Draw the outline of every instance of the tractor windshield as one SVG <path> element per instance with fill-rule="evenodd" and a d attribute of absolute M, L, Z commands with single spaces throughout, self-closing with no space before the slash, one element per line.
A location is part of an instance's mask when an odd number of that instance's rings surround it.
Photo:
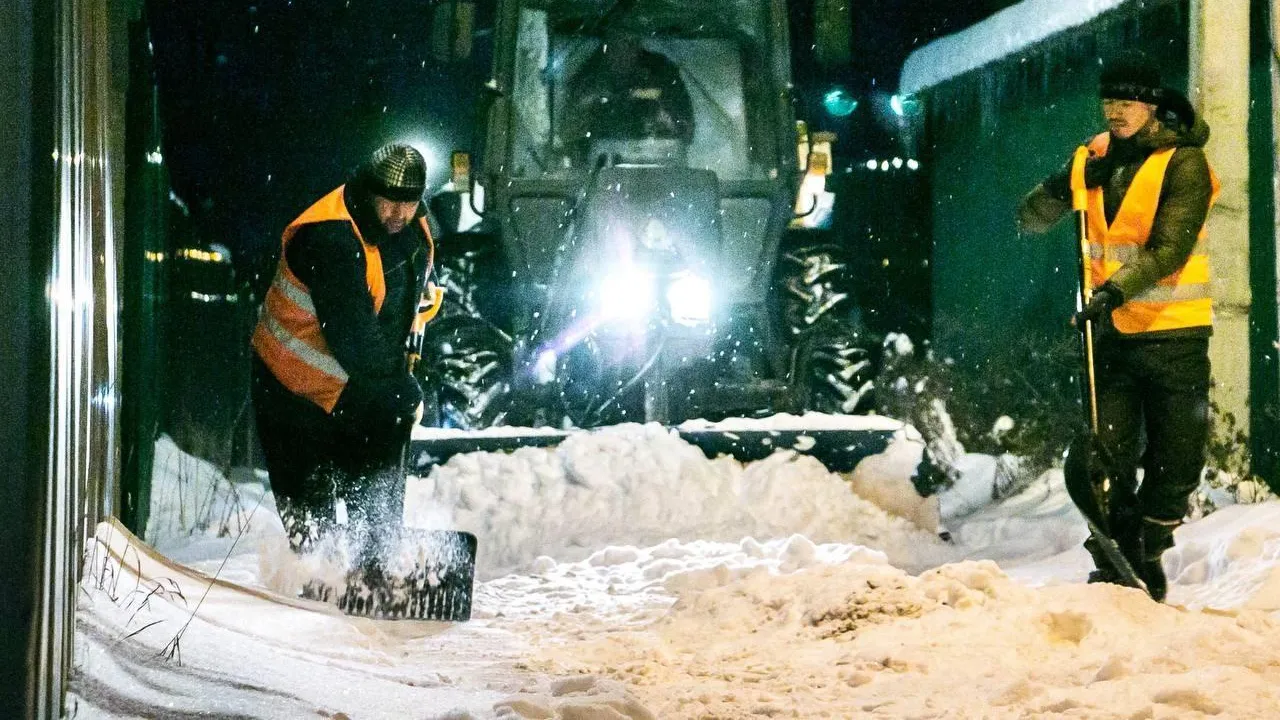
<path fill-rule="evenodd" d="M 515 177 L 570 177 L 604 161 L 651 165 L 669 164 L 711 170 L 723 181 L 767 178 L 777 165 L 780 116 L 775 105 L 779 94 L 775 74 L 758 70 L 772 65 L 765 56 L 769 44 L 762 29 L 738 16 L 733 27 L 718 25 L 707 18 L 725 15 L 723 8 L 699 14 L 696 1 L 688 4 L 637 3 L 625 14 L 583 4 L 525 3 L 521 8 L 513 78 L 512 169 Z"/>

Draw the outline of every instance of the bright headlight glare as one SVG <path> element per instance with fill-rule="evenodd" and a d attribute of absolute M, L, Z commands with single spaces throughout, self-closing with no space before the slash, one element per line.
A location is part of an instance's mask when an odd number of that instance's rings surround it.
<path fill-rule="evenodd" d="M 534 382 L 541 385 L 552 382 L 555 377 L 558 358 L 556 352 L 550 349 L 545 349 L 537 357 L 533 370 Z"/>
<path fill-rule="evenodd" d="M 708 322 L 711 316 L 712 294 L 710 282 L 701 276 L 685 272 L 674 277 L 668 289 L 667 297 L 673 321 L 690 326 Z"/>
<path fill-rule="evenodd" d="M 652 275 L 646 270 L 632 266 L 616 269 L 608 274 L 597 290 L 598 309 L 604 318 L 612 320 L 639 319 L 648 316 L 654 304 Z"/>

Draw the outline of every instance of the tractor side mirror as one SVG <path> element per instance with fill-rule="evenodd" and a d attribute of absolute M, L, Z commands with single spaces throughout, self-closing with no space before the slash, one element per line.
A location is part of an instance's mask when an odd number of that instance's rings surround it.
<path fill-rule="evenodd" d="M 476 180 L 471 171 L 471 158 L 469 153 L 461 151 L 454 151 L 451 156 L 451 184 L 460 190 L 466 187 L 467 205 L 477 221 L 485 215 L 483 194 L 484 188 Z M 465 212 L 464 216 L 462 224 L 466 222 Z M 466 223 L 468 227 L 474 223 Z"/>
<path fill-rule="evenodd" d="M 456 151 L 451 154 L 451 179 L 430 200 L 431 211 L 449 235 L 466 232 L 481 221 L 483 213 L 483 187 L 476 183 L 470 172 L 470 154 L 462 151 Z"/>
<path fill-rule="evenodd" d="M 830 174 L 833 160 L 832 153 L 832 146 L 836 138 L 835 133 L 820 131 L 805 135 L 803 145 L 798 144 L 798 150 L 802 152 L 807 151 L 804 162 L 801 166 L 803 172 L 793 208 L 793 219 L 790 226 L 794 228 L 801 227 L 827 227 L 834 201 L 834 194 L 828 191 L 826 185 L 826 176 Z"/>

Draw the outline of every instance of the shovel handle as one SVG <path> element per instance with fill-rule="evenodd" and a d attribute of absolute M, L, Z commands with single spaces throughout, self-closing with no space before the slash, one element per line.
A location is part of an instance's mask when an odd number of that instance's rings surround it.
<path fill-rule="evenodd" d="M 1090 245 L 1088 234 L 1088 193 L 1085 183 L 1085 167 L 1089 154 L 1088 147 L 1079 146 L 1074 153 L 1069 179 L 1072 201 L 1076 224 L 1078 247 L 1080 286 L 1077 302 L 1077 310 L 1083 310 L 1091 298 L 1092 288 Z M 1090 429 L 1096 435 L 1099 426 L 1098 419 L 1096 385 L 1093 345 L 1093 321 L 1085 321 L 1081 328 L 1086 379 L 1085 400 L 1089 414 Z"/>

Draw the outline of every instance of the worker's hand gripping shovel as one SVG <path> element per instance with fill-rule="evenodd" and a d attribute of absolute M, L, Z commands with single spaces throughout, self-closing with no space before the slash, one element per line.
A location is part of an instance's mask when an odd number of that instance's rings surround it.
<path fill-rule="evenodd" d="M 1137 575 L 1114 539 L 1110 525 L 1109 498 L 1113 463 L 1098 437 L 1098 416 L 1094 353 L 1094 321 L 1086 320 L 1077 326 L 1081 340 L 1083 406 L 1086 413 L 1086 428 L 1071 442 L 1064 459 L 1064 479 L 1068 493 L 1085 518 L 1094 541 L 1104 552 L 1113 569 L 1124 584 L 1146 590 L 1145 584 Z M 1076 151 L 1070 172 L 1070 185 L 1077 232 L 1080 286 L 1077 298 L 1077 312 L 1083 310 L 1091 300 L 1092 284 L 1088 230 L 1088 192 L 1085 185 L 1084 172 L 1089 150 L 1081 145 Z"/>
<path fill-rule="evenodd" d="M 416 314 L 412 323 L 408 343 L 408 368 L 410 373 L 414 372 L 417 364 L 421 358 L 426 326 L 434 319 L 441 309 L 445 292 L 444 288 L 429 283 L 419 302 Z"/>

